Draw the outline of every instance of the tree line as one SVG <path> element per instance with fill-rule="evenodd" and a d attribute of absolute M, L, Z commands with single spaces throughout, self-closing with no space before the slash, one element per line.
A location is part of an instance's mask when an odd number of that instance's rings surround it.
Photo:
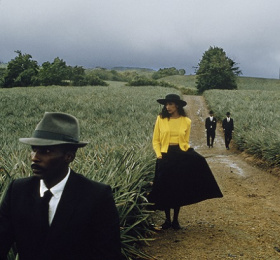
<path fill-rule="evenodd" d="M 65 61 L 58 57 L 52 62 L 46 61 L 39 67 L 37 61 L 33 60 L 31 54 L 23 54 L 18 49 L 17 56 L 8 63 L 7 68 L 0 67 L 0 87 L 6 88 L 15 87 L 40 86 L 59 85 L 70 86 L 81 86 L 92 85 L 107 86 L 106 80 L 119 81 L 127 82 L 128 86 L 160 85 L 167 87 L 175 87 L 159 80 L 164 77 L 175 75 L 185 75 L 186 71 L 183 69 L 176 69 L 175 67 L 167 68 L 161 68 L 149 77 L 141 75 L 134 71 L 125 71 L 120 73 L 115 70 L 109 70 L 102 68 L 87 70 L 80 66 L 68 66 Z M 209 89 L 237 89 L 236 77 L 242 73 L 236 63 L 228 57 L 223 49 L 218 47 L 210 47 L 203 55 L 201 60 L 195 68 L 196 76 L 196 88 L 200 94 Z"/>
<path fill-rule="evenodd" d="M 66 62 L 59 58 L 60 57 L 55 58 L 53 62 L 48 61 L 43 63 L 41 67 L 39 66 L 37 61 L 33 60 L 31 54 L 22 54 L 22 51 L 16 50 L 17 56 L 8 63 L 7 69 L 1 70 L 2 79 L 1 82 L 2 87 L 6 88 L 17 87 L 38 86 L 61 85 L 73 85 L 77 86 L 92 85 L 107 85 L 107 83 L 102 80 L 97 76 L 85 73 L 85 69 L 83 67 L 77 66 L 72 67 L 67 65 Z"/>
<path fill-rule="evenodd" d="M 70 86 L 68 85 L 77 86 L 93 85 L 105 86 L 107 85 L 106 80 L 127 82 L 127 85 L 133 86 L 148 85 L 164 85 L 163 82 L 157 82 L 156 79 L 172 75 L 183 75 L 186 70 L 177 70 L 175 67 L 160 69 L 152 74 L 152 80 L 142 75 L 140 76 L 136 71 L 125 71 L 120 73 L 115 70 L 108 70 L 104 68 L 88 69 L 87 70 L 80 66 L 68 66 L 65 61 L 64 61 L 58 57 L 52 62 L 46 61 L 40 67 L 37 61 L 33 60 L 31 54 L 23 54 L 20 50 L 16 50 L 17 56 L 8 63 L 7 68 L 0 68 L 0 86 L 4 88 L 35 86 L 46 86 L 55 85 Z"/>

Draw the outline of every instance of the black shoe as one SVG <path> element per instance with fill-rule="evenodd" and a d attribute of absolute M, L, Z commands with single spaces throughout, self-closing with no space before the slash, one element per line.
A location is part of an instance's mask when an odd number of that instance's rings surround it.
<path fill-rule="evenodd" d="M 171 226 L 171 222 L 169 220 L 165 220 L 165 221 L 161 226 L 162 229 L 165 230 L 170 228 Z"/>
<path fill-rule="evenodd" d="M 172 223 L 172 227 L 174 230 L 178 230 L 182 229 L 182 228 L 179 223 L 178 221 L 173 221 Z"/>

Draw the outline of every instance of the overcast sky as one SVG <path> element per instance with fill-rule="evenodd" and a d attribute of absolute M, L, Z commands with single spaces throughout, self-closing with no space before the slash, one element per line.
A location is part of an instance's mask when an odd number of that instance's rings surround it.
<path fill-rule="evenodd" d="M 0 0 L 0 61 L 7 63 L 17 55 L 14 51 L 18 50 L 30 54 L 40 65 L 47 60 L 51 62 L 57 57 L 63 59 L 68 65 L 92 68 L 99 66 L 109 68 L 117 66 L 142 67 L 155 69 L 173 67 L 186 70 L 186 74 L 194 74 L 193 66 L 197 66 L 203 54 L 210 46 L 223 48 L 229 58 L 235 61 L 243 72 L 243 76 L 270 78 L 279 78 L 280 58 L 280 0 L 98 0 Z"/>

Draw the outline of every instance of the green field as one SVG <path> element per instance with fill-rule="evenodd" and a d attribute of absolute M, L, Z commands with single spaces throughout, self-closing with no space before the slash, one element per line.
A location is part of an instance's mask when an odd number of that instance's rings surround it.
<path fill-rule="evenodd" d="M 0 116 L 2 120 L 1 128 L 0 153 L 0 197 L 3 196 L 4 189 L 12 179 L 31 175 L 30 164 L 30 147 L 19 143 L 18 138 L 31 136 L 36 125 L 42 117 L 45 111 L 59 111 L 73 114 L 79 119 L 81 127 L 81 139 L 91 142 L 84 148 L 78 150 L 77 157 L 72 165 L 73 169 L 91 179 L 104 182 L 111 185 L 120 215 L 121 225 L 121 237 L 123 245 L 123 253 L 129 259 L 135 259 L 140 252 L 134 248 L 134 242 L 147 241 L 149 232 L 147 219 L 151 213 L 145 209 L 146 201 L 144 194 L 150 189 L 150 183 L 153 179 L 155 158 L 151 143 L 153 126 L 157 115 L 160 110 L 160 105 L 156 102 L 157 98 L 163 97 L 174 90 L 158 87 L 127 87 L 124 83 L 116 82 L 110 82 L 110 86 L 106 87 L 48 87 L 0 89 Z"/>
<path fill-rule="evenodd" d="M 236 83 L 237 81 L 238 90 L 260 90 L 275 91 L 279 91 L 280 89 L 280 80 L 276 79 L 257 78 L 247 77 L 238 77 Z M 194 75 L 173 75 L 175 76 L 170 76 L 163 78 L 159 79 L 175 85 L 179 88 L 183 90 L 187 88 L 187 89 L 191 89 L 196 90 L 196 76 Z"/>
<path fill-rule="evenodd" d="M 175 76 L 170 76 L 160 79 L 161 80 L 162 80 L 175 85 L 179 88 L 181 89 L 185 88 L 196 89 L 195 84 L 195 80 L 196 76 L 192 75 L 187 75 L 189 76 L 183 75 L 173 75 Z"/>
<path fill-rule="evenodd" d="M 280 166 L 280 134 L 279 130 L 280 124 L 280 118 L 279 114 L 280 108 L 280 88 L 277 90 L 271 90 L 274 88 L 278 88 L 271 83 L 267 85 L 257 85 L 257 88 L 262 87 L 269 90 L 238 90 L 234 91 L 224 90 L 212 90 L 204 92 L 204 96 L 209 107 L 210 108 L 215 111 L 216 116 L 220 121 L 224 118 L 227 111 L 231 112 L 231 115 L 235 123 L 235 132 L 233 138 L 238 147 L 241 151 L 245 151 L 259 159 L 263 160 L 272 166 Z M 244 88 L 252 89 L 252 86 L 244 84 Z M 279 80 L 274 82 L 279 84 Z"/>
<path fill-rule="evenodd" d="M 255 90 L 280 91 L 280 80 L 276 79 L 257 78 L 247 77 L 239 77 L 237 80 L 238 90 Z"/>
<path fill-rule="evenodd" d="M 145 194 L 150 188 L 149 182 L 153 180 L 155 157 L 151 144 L 153 127 L 157 115 L 161 109 L 156 99 L 163 97 L 169 93 L 180 93 L 178 89 L 190 88 L 195 90 L 195 76 L 172 76 L 162 79 L 178 86 L 175 90 L 170 88 L 149 86 L 143 87 L 128 87 L 122 82 L 110 82 L 108 87 L 40 87 L 0 89 L 0 116 L 2 120 L 0 146 L 0 199 L 8 183 L 13 179 L 31 175 L 30 166 L 30 148 L 18 142 L 18 137 L 30 137 L 36 125 L 46 111 L 59 111 L 73 114 L 79 119 L 81 127 L 81 140 L 90 141 L 89 145 L 78 151 L 77 157 L 72 165 L 73 169 L 89 178 L 107 183 L 112 186 L 121 221 L 121 236 L 123 247 L 123 253 L 127 259 L 135 259 L 137 255 L 145 256 L 134 246 L 136 242 L 148 242 L 150 233 L 148 219 L 151 213 L 146 210 L 146 203 Z M 280 125 L 279 115 L 280 105 L 280 80 L 275 80 L 238 77 L 238 90 L 216 90 L 206 91 L 204 95 L 209 107 L 214 110 L 217 117 L 222 119 L 227 111 L 231 112 L 235 122 L 235 130 L 234 139 L 240 150 L 251 153 L 257 157 L 265 160 L 274 166 L 280 164 L 280 135 L 279 131 Z"/>

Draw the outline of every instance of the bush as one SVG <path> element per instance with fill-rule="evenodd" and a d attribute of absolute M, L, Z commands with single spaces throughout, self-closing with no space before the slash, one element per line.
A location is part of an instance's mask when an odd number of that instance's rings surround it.
<path fill-rule="evenodd" d="M 97 76 L 92 74 L 89 75 L 89 74 L 85 76 L 85 81 L 87 85 L 94 86 L 108 86 L 108 84 Z"/>
<path fill-rule="evenodd" d="M 0 68 L 0 87 L 3 87 L 4 83 L 4 75 L 5 77 L 6 69 L 4 68 Z"/>
<path fill-rule="evenodd" d="M 147 77 L 143 76 L 137 76 L 135 77 L 126 84 L 129 86 L 154 86 L 158 85 L 158 82 L 157 81 L 152 79 L 148 79 Z"/>
<path fill-rule="evenodd" d="M 195 89 L 191 88 L 182 88 L 180 89 L 183 95 L 197 95 L 198 93 L 199 92 Z"/>
<path fill-rule="evenodd" d="M 92 69 L 87 72 L 88 74 L 93 75 L 103 80 L 114 81 L 128 81 L 125 75 L 117 72 L 116 70 L 108 70 L 104 68 L 95 68 L 97 69 Z"/>
<path fill-rule="evenodd" d="M 125 85 L 130 86 L 159 86 L 171 88 L 176 88 L 176 86 L 168 82 L 162 81 L 158 81 L 151 79 L 146 78 L 148 77 L 140 76 L 136 76 Z"/>
<path fill-rule="evenodd" d="M 168 76 L 177 75 L 183 75 L 185 74 L 185 70 L 183 69 L 178 70 L 174 67 L 169 68 L 159 69 L 157 72 L 153 73 L 152 77 L 153 79 L 157 79 Z"/>

